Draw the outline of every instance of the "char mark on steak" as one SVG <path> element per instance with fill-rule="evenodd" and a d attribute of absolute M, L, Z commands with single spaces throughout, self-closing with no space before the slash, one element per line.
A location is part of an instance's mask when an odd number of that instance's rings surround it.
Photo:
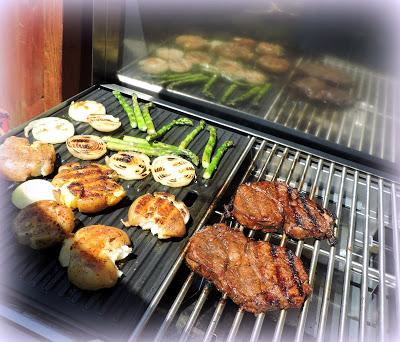
<path fill-rule="evenodd" d="M 212 282 L 218 290 L 226 294 L 237 304 L 245 310 L 256 314 L 270 310 L 279 309 L 297 308 L 301 307 L 312 289 L 308 283 L 308 277 L 300 259 L 295 256 L 293 252 L 283 247 L 277 247 L 263 241 L 255 241 L 245 237 L 240 231 L 235 231 L 223 224 L 217 224 L 213 226 L 206 227 L 201 231 L 196 233 L 190 240 L 188 250 L 185 257 L 187 265 L 194 271 Z"/>
<path fill-rule="evenodd" d="M 306 238 L 327 239 L 329 243 L 334 244 L 335 240 L 333 232 L 334 221 L 334 217 L 327 209 L 323 208 L 305 194 L 281 182 L 264 182 L 241 184 L 238 188 L 233 200 L 233 205 L 232 214 L 238 223 L 250 229 L 257 230 L 261 230 L 265 232 L 278 232 L 283 230 L 290 237 L 301 240 Z"/>

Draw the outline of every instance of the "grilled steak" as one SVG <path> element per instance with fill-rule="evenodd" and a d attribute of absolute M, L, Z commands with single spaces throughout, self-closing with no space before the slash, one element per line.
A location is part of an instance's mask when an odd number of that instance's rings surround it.
<path fill-rule="evenodd" d="M 303 75 L 320 79 L 329 83 L 333 85 L 350 86 L 353 82 L 350 76 L 344 72 L 333 67 L 319 63 L 314 62 L 312 63 L 304 63 L 299 66 L 296 70 L 297 74 Z"/>
<path fill-rule="evenodd" d="M 238 222 L 253 230 L 262 230 L 265 232 L 274 232 L 278 230 L 282 227 L 284 219 L 283 214 L 283 207 L 279 201 L 278 191 L 277 187 L 280 183 L 272 182 L 258 182 L 260 183 L 240 184 L 233 202 L 233 209 L 232 213 Z"/>
<path fill-rule="evenodd" d="M 348 92 L 342 89 L 330 86 L 323 81 L 319 79 L 311 77 L 307 77 L 305 78 L 299 79 L 293 82 L 292 87 L 300 93 L 310 99 L 316 101 L 333 104 L 337 106 L 346 106 L 350 105 L 354 101 L 351 97 Z"/>
<path fill-rule="evenodd" d="M 282 247 L 277 247 L 263 241 L 254 241 L 244 236 L 241 232 L 232 230 L 223 223 L 207 227 L 194 235 L 190 240 L 185 259 L 188 266 L 194 271 L 214 283 L 218 290 L 226 294 L 237 304 L 245 310 L 254 313 L 259 313 L 277 309 L 298 308 L 302 306 L 306 297 L 310 294 L 312 289 L 308 283 L 308 277 L 303 267 L 301 260 L 295 256 L 293 252 Z"/>
<path fill-rule="evenodd" d="M 267 232 L 279 231 L 283 224 L 283 229 L 286 234 L 296 239 L 303 239 L 312 237 L 318 239 L 322 239 L 327 238 L 330 243 L 334 243 L 333 226 L 333 218 L 329 211 L 321 207 L 314 201 L 308 198 L 306 194 L 292 188 L 281 182 L 257 182 L 248 184 L 241 184 L 238 188 L 233 201 L 233 207 L 232 214 L 239 223 L 251 229 Z"/>

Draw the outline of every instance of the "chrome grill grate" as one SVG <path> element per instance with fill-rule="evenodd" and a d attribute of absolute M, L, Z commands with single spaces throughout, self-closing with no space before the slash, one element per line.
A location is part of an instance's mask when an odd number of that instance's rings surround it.
<path fill-rule="evenodd" d="M 398 84 L 393 80 L 362 67 L 327 55 L 322 61 L 326 64 L 345 71 L 352 76 L 355 86 L 349 90 L 351 95 L 356 99 L 356 103 L 347 109 L 341 110 L 330 107 L 313 105 L 309 102 L 300 100 L 287 91 L 287 86 L 283 87 L 274 100 L 274 105 L 263 115 L 266 119 L 320 138 L 394 163 L 399 161 L 399 153 L 395 143 L 396 132 L 400 126 L 399 119 L 395 114 L 398 109 L 397 97 L 398 93 Z"/>
<path fill-rule="evenodd" d="M 395 332 L 396 324 L 396 308 L 400 309 L 399 279 L 400 275 L 398 220 L 397 215 L 400 192 L 399 186 L 386 180 L 270 141 L 256 141 L 241 178 L 236 181 L 280 180 L 309 193 L 315 200 L 336 213 L 338 226 L 336 230 L 338 245 L 330 248 L 325 241 L 307 240 L 298 242 L 283 235 L 265 234 L 262 238 L 276 244 L 285 245 L 299 255 L 309 271 L 309 278 L 314 290 L 301 310 L 285 310 L 255 316 L 239 309 L 224 294 L 219 294 L 211 284 L 188 270 L 182 263 L 183 255 L 176 263 L 156 295 L 130 339 L 139 340 L 143 337 L 159 341 L 167 339 L 183 341 L 264 340 L 280 341 L 325 340 L 384 340 Z M 220 204 L 210 224 L 222 219 L 222 206 L 230 198 L 226 197 Z M 244 229 L 244 233 L 252 238 L 254 232 Z M 234 187 L 226 192 L 231 196 Z"/>

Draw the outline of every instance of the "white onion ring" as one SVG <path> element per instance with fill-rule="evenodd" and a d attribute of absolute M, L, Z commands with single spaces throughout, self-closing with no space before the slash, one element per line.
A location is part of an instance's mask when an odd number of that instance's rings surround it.
<path fill-rule="evenodd" d="M 67 148 L 72 155 L 80 159 L 85 160 L 93 160 L 98 159 L 104 155 L 107 151 L 106 143 L 99 137 L 94 135 L 77 135 L 69 138 L 66 142 Z"/>
<path fill-rule="evenodd" d="M 127 151 L 121 151 L 109 157 L 110 158 L 106 157 L 106 162 L 107 166 L 117 172 L 120 178 L 127 180 L 131 180 L 142 179 L 150 174 L 150 158 L 146 155 L 142 153 L 133 152 Z"/>
<path fill-rule="evenodd" d="M 121 123 L 119 119 L 111 115 L 94 114 L 90 114 L 87 119 L 88 123 L 95 129 L 101 132 L 110 132 L 114 131 L 120 127 Z"/>
<path fill-rule="evenodd" d="M 160 183 L 167 186 L 172 187 L 180 187 L 185 186 L 191 183 L 196 176 L 195 172 L 195 168 L 192 163 L 180 157 L 170 155 L 172 156 L 161 156 L 155 159 L 152 164 L 152 174 L 155 180 Z"/>
<path fill-rule="evenodd" d="M 87 122 L 87 119 L 90 114 L 106 114 L 106 109 L 103 104 L 100 103 L 92 100 L 86 100 L 84 101 L 72 102 L 69 108 L 68 115 L 74 120 L 82 122 Z"/>
<path fill-rule="evenodd" d="M 31 130 L 34 138 L 40 142 L 53 144 L 64 143 L 69 137 L 73 136 L 75 132 L 73 124 L 67 120 L 61 118 L 55 117 L 47 117 L 32 121 L 25 127 L 24 132 L 26 137 L 28 137 Z"/>

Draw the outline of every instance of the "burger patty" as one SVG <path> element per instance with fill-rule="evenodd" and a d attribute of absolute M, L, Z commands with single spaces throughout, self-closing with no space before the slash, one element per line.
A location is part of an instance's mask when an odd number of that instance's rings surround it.
<path fill-rule="evenodd" d="M 308 282 L 308 278 L 301 261 L 293 252 L 283 247 L 278 247 L 263 241 L 255 241 L 245 237 L 241 232 L 232 230 L 224 224 L 216 224 L 213 226 L 209 226 L 194 235 L 190 240 L 188 250 L 185 257 L 186 263 L 192 270 L 211 281 L 219 291 L 225 293 L 238 305 L 244 310 L 255 314 L 277 309 L 300 308 L 312 290 Z"/>
<path fill-rule="evenodd" d="M 334 219 L 331 213 L 317 204 L 304 193 L 300 192 L 281 182 L 272 182 L 265 181 L 245 184 L 241 184 L 238 188 L 233 201 L 233 206 L 232 215 L 239 223 L 250 229 L 257 230 L 261 230 L 265 232 L 273 232 L 284 231 L 287 235 L 296 239 L 314 238 L 319 239 L 328 239 L 330 243 L 334 243 L 333 225 Z"/>

